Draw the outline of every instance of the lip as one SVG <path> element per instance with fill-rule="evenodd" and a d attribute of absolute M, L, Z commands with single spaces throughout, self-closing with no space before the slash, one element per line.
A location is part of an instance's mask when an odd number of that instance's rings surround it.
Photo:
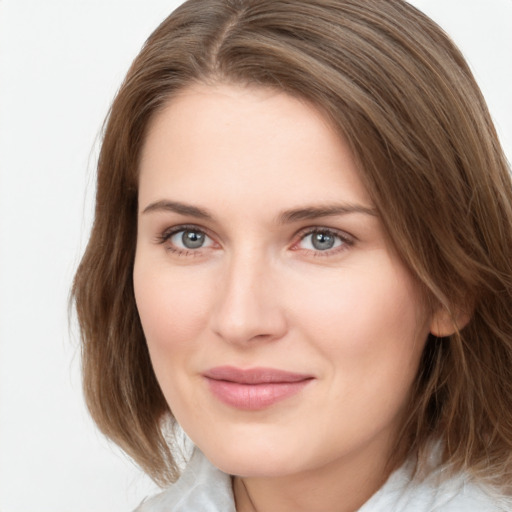
<path fill-rule="evenodd" d="M 207 381 L 212 394 L 222 402 L 237 409 L 248 410 L 261 410 L 297 394 L 315 378 L 311 375 L 295 373 L 277 369 L 260 367 L 248 369 L 243 369 L 230 366 L 220 366 L 208 370 L 203 375 Z"/>

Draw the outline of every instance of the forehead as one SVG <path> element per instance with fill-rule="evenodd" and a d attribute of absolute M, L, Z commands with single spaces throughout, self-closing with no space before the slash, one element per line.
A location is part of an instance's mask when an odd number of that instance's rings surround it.
<path fill-rule="evenodd" d="M 195 85 L 186 89 L 170 100 L 163 110 L 156 115 L 149 127 L 140 162 L 140 186 L 139 195 L 141 202 L 159 199 L 158 194 L 180 195 L 180 200 L 213 200 L 220 194 L 225 200 L 258 199 L 260 205 L 299 201 L 331 202 L 340 201 L 371 203 L 359 177 L 356 163 L 346 143 L 317 109 L 302 100 L 271 89 L 224 85 Z"/>

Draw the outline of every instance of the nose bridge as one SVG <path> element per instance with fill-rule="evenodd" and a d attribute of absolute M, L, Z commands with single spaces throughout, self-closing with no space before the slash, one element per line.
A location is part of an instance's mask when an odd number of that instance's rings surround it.
<path fill-rule="evenodd" d="M 217 335 L 230 342 L 241 343 L 257 339 L 276 339 L 282 336 L 286 329 L 286 322 L 283 308 L 273 287 L 273 278 L 274 274 L 271 262 L 260 254 L 257 249 L 248 247 L 231 254 L 225 263 L 224 272 L 219 277 L 219 289 L 217 294 L 215 307 L 212 315 L 213 329 Z"/>

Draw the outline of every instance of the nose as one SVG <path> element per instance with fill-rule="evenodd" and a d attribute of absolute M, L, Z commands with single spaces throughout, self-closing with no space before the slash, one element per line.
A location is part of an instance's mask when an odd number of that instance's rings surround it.
<path fill-rule="evenodd" d="M 245 345 L 249 342 L 260 341 L 272 341 L 282 338 L 287 330 L 287 322 L 284 305 L 279 300 L 279 285 L 274 278 L 276 273 L 272 271 L 270 263 L 266 262 L 252 254 L 234 256 L 226 266 L 225 271 L 219 277 L 219 286 L 215 298 L 215 303 L 211 318 L 212 328 L 215 334 L 230 343 Z"/>

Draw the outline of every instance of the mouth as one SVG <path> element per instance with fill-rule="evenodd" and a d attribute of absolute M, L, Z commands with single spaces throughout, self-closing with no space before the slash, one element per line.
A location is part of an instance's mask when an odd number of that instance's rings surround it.
<path fill-rule="evenodd" d="M 244 369 L 228 366 L 223 366 L 210 369 L 203 374 L 208 383 L 211 393 L 223 403 L 235 408 L 245 410 L 261 410 L 295 395 L 315 379 L 312 375 L 295 373 L 271 368 L 260 368 Z"/>

